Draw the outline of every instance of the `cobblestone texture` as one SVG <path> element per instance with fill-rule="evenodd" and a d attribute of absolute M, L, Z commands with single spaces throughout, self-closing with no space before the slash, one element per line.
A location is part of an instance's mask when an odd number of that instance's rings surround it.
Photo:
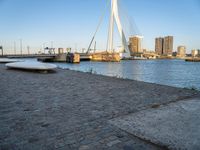
<path fill-rule="evenodd" d="M 47 74 L 43 74 L 13 70 L 6 70 L 5 66 L 0 63 L 0 149 L 3 150 L 46 150 L 75 150 L 99 150 L 103 149 L 116 150 L 121 149 L 128 150 L 139 149 L 143 150 L 148 149 L 162 149 L 162 147 L 149 143 L 122 131 L 108 124 L 108 120 L 121 116 L 136 112 L 157 105 L 199 95 L 198 92 L 182 89 L 158 85 L 135 81 L 113 78 L 66 70 L 62 70 L 58 69 L 56 73 Z"/>

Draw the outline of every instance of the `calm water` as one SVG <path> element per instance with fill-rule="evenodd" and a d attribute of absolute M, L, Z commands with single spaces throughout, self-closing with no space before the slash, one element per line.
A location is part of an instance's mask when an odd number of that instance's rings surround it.
<path fill-rule="evenodd" d="M 199 62 L 193 63 L 195 62 L 186 62 L 183 60 L 136 60 L 132 61 L 122 61 L 118 63 L 93 62 L 82 62 L 79 64 L 56 63 L 59 67 L 64 68 L 68 68 L 72 70 L 77 70 L 85 72 L 91 72 L 95 73 L 109 76 L 113 76 L 131 79 L 136 80 L 165 85 L 175 86 L 176 87 L 191 88 L 195 88 L 199 90 L 200 90 L 200 64 Z"/>

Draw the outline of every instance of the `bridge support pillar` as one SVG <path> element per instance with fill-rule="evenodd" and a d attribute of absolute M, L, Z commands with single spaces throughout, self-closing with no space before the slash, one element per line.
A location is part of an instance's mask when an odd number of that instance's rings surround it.
<path fill-rule="evenodd" d="M 111 0 L 111 10 L 110 25 L 109 30 L 108 45 L 107 50 L 110 52 L 114 51 L 113 50 L 113 38 L 114 26 L 114 22 L 116 22 L 117 28 L 120 35 L 120 36 L 122 43 L 122 52 L 127 53 L 127 56 L 130 57 L 130 50 L 129 50 L 126 38 L 124 32 L 121 22 L 120 16 L 119 15 L 118 0 Z"/>

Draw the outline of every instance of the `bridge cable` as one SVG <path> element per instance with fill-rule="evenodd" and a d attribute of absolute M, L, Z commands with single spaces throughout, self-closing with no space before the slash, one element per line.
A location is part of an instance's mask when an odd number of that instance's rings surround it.
<path fill-rule="evenodd" d="M 108 0 L 107 3 L 107 4 L 103 12 L 102 16 L 101 16 L 97 27 L 95 32 L 89 45 L 88 49 L 86 53 L 87 55 L 90 51 L 90 49 L 92 44 L 99 29 L 102 23 L 106 13 L 106 11 L 109 5 L 110 0 Z"/>

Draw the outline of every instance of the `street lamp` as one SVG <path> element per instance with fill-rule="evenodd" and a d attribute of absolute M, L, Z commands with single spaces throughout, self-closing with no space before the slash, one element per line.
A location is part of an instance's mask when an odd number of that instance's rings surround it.
<path fill-rule="evenodd" d="M 22 39 L 18 39 L 20 40 L 20 46 L 21 56 L 22 54 Z"/>
<path fill-rule="evenodd" d="M 16 55 L 16 42 L 14 40 L 14 55 Z"/>
<path fill-rule="evenodd" d="M 30 46 L 27 46 L 27 50 L 29 56 L 30 53 Z"/>
<path fill-rule="evenodd" d="M 53 41 L 51 41 L 51 48 L 53 48 Z"/>
<path fill-rule="evenodd" d="M 45 55 L 45 45 L 46 43 L 47 42 L 43 43 L 43 51 Z"/>

